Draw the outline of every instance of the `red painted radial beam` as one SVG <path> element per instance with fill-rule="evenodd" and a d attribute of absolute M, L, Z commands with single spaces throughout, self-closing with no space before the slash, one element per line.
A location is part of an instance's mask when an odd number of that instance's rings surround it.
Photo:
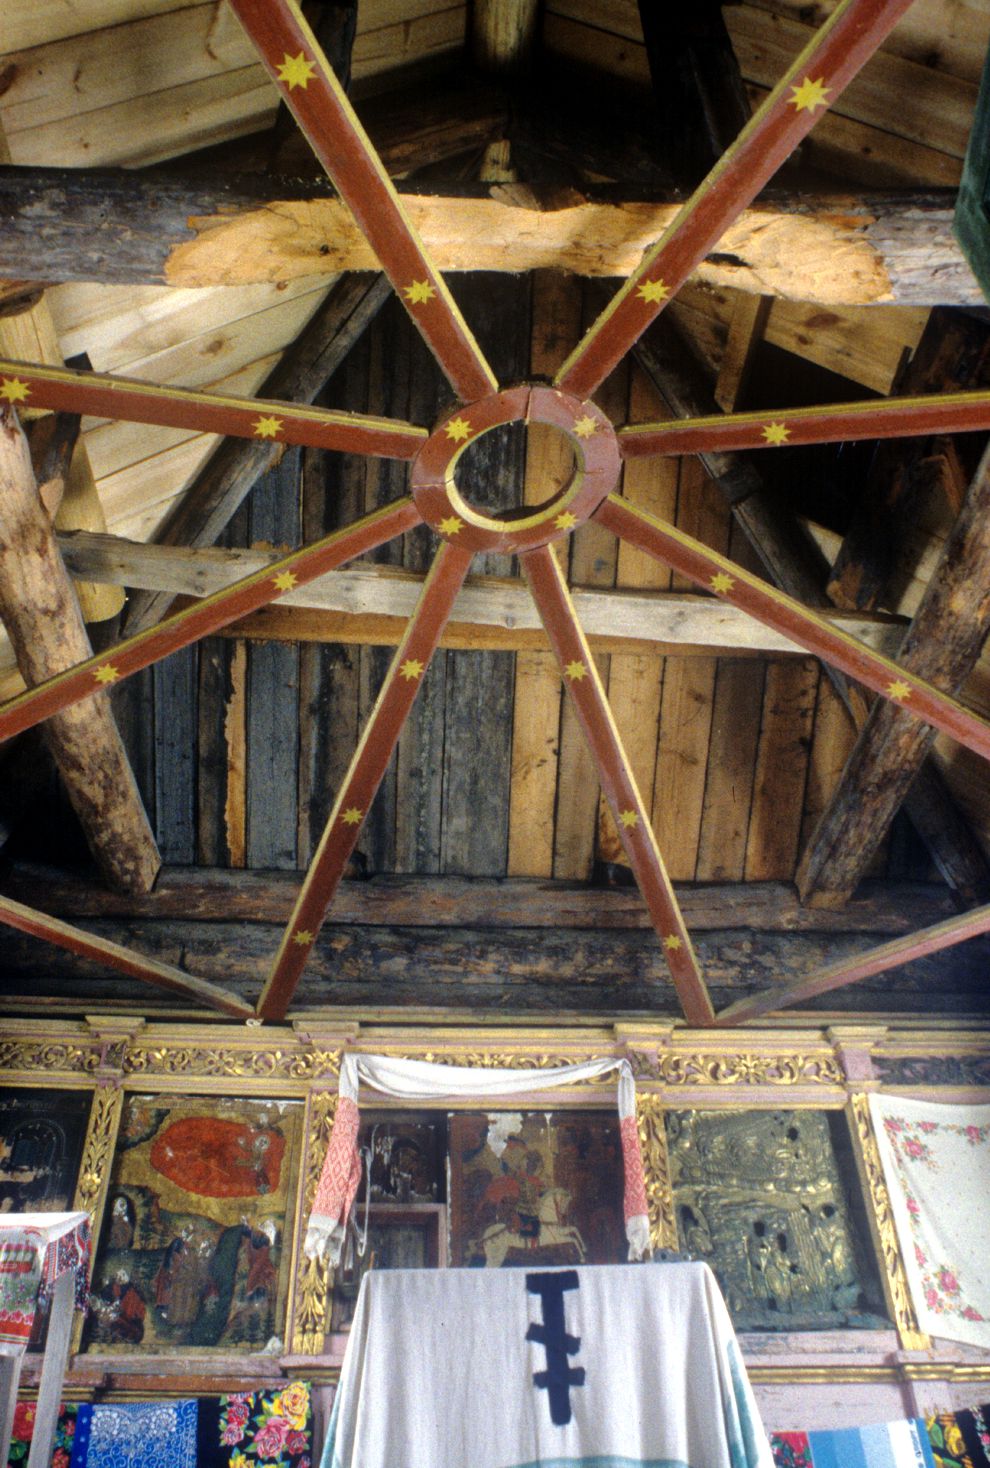
<path fill-rule="evenodd" d="M 446 542 L 440 546 L 407 629 L 392 661 L 375 704 L 339 790 L 318 847 L 302 885 L 268 979 L 257 1006 L 258 1016 L 270 1020 L 283 1019 L 361 830 L 388 763 L 472 561 L 472 552 Z"/>
<path fill-rule="evenodd" d="M 581 397 L 590 396 L 764 185 L 887 36 L 912 0 L 841 0 L 835 10 L 677 215 L 656 245 L 646 253 L 641 264 L 615 296 L 559 370 L 555 384 Z"/>
<path fill-rule="evenodd" d="M 296 552 L 183 610 L 118 645 L 48 679 L 0 706 L 0 742 L 9 738 L 176 651 L 275 600 L 297 586 L 302 585 L 422 523 L 412 498 L 404 498 Z"/>
<path fill-rule="evenodd" d="M 183 428 L 249 439 L 257 439 L 401 459 L 413 459 L 428 436 L 427 431 L 405 422 L 261 399 L 230 397 L 91 372 L 0 360 L 0 402 L 22 407 L 54 409 L 105 418 Z"/>
<path fill-rule="evenodd" d="M 710 592 L 731 603 L 896 704 L 948 734 L 985 758 L 990 758 L 990 725 L 929 683 L 868 648 L 829 621 L 678 529 L 612 495 L 593 517 L 619 537 L 651 555 Z"/>
<path fill-rule="evenodd" d="M 715 1023 L 726 1028 L 834 990 L 938 951 L 990 930 L 990 904 L 878 946 L 866 952 L 818 969 L 802 978 L 735 1002 L 719 1013 Z"/>
<path fill-rule="evenodd" d="M 628 458 L 761 448 L 906 436 L 921 436 L 990 429 L 990 392 L 984 391 L 875 400 L 795 409 L 738 413 L 685 420 L 633 424 L 619 430 L 617 435 L 621 456 Z"/>
<path fill-rule="evenodd" d="M 295 0 L 230 0 L 233 8 L 256 46 L 262 60 L 318 158 L 348 206 L 414 322 L 432 350 L 452 386 L 464 401 L 485 396 L 498 386 L 494 376 L 440 274 L 435 269 L 380 160 Z"/>
<path fill-rule="evenodd" d="M 140 955 L 128 949 L 6 898 L 0 895 L 0 922 L 6 925 L 166 990 L 180 994 L 240 1020 L 253 1015 L 253 1008 L 238 996 L 208 981 Z"/>
<path fill-rule="evenodd" d="M 714 1013 L 689 934 L 653 832 L 651 818 L 636 783 L 588 644 L 579 624 L 563 574 L 551 549 L 545 546 L 524 553 L 519 559 L 559 664 L 563 678 L 599 772 L 601 786 L 663 948 L 663 952 L 687 1020 L 694 1026 L 711 1025 Z"/>

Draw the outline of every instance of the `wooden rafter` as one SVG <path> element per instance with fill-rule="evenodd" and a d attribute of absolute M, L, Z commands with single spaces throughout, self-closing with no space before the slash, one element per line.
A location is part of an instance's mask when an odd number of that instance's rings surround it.
<path fill-rule="evenodd" d="M 825 109 L 872 55 L 912 0 L 842 0 L 771 92 L 739 136 L 685 204 L 661 239 L 647 254 L 556 374 L 555 384 L 580 397 L 588 397 L 629 350 L 725 232 L 728 225 L 746 207 L 813 126 L 818 108 Z"/>

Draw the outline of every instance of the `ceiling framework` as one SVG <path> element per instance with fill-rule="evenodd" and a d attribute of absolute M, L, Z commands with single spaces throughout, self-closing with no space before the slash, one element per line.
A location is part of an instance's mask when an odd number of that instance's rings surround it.
<path fill-rule="evenodd" d="M 638 880 L 689 1024 L 733 1024 L 990 930 L 990 908 L 975 911 L 714 1014 L 694 949 L 553 547 L 590 520 L 873 690 L 901 716 L 923 721 L 990 759 L 990 726 L 916 670 L 866 646 L 826 617 L 614 492 L 622 458 L 789 446 L 990 427 L 990 393 L 981 391 L 627 426 L 618 430 L 590 399 L 891 30 L 911 0 L 843 0 L 567 357 L 549 388 L 536 383 L 501 388 L 413 224 L 390 178 L 294 0 L 231 0 L 267 69 L 460 401 L 432 430 L 411 423 L 314 408 L 276 398 L 226 397 L 16 361 L 0 361 L 0 402 L 6 403 L 7 437 L 19 453 L 11 410 L 40 407 L 220 433 L 252 443 L 300 444 L 410 461 L 412 494 L 275 562 L 36 686 L 0 708 L 0 740 L 57 715 L 97 692 L 423 523 L 437 533 L 439 548 L 337 796 L 257 1006 L 259 1018 L 278 1020 L 286 1013 L 393 750 L 476 553 L 517 553 L 590 749 L 627 858 Z M 525 512 L 481 513 L 471 503 L 471 448 L 482 436 L 511 423 L 554 428 L 575 458 L 570 482 Z M 228 1013 L 243 1013 L 242 1001 L 216 987 L 102 942 L 101 961 L 153 983 L 169 985 Z M 0 920 L 90 955 L 95 939 L 34 911 L 4 900 Z"/>

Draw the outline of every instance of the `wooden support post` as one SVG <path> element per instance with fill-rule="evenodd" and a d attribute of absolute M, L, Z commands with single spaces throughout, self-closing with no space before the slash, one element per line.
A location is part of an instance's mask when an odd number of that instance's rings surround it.
<path fill-rule="evenodd" d="M 871 711 L 838 786 L 805 851 L 796 878 L 802 899 L 818 906 L 842 906 L 852 894 L 934 741 L 934 732 L 910 714 L 886 701 L 878 701 Z M 932 577 L 897 659 L 907 672 L 918 674 L 948 692 L 956 692 L 978 660 L 990 629 L 990 450 L 986 451 L 965 504 L 947 540 L 938 569 Z"/>
<path fill-rule="evenodd" d="M 794 525 L 784 526 L 750 457 L 727 453 L 700 454 L 704 466 L 732 506 L 733 513 L 776 585 L 808 606 L 820 608 L 828 604 L 823 591 L 825 567 Z M 961 819 L 936 767 L 930 763 L 923 765 L 905 801 L 908 813 L 946 880 L 964 903 L 982 900 L 990 890 L 990 868 L 972 833 Z M 706 417 L 718 411 L 702 369 L 670 321 L 656 323 L 636 345 L 636 357 L 672 411 L 678 417 Z M 831 667 L 828 674 L 858 727 L 862 727 L 869 711 L 864 692 Z"/>
<path fill-rule="evenodd" d="M 369 325 L 391 293 L 385 277 L 348 276 L 339 281 L 320 308 L 265 381 L 257 396 L 309 404 Z M 255 482 L 280 459 L 285 447 L 273 439 L 226 439 L 219 444 L 156 536 L 159 545 L 199 547 L 213 544 Z M 132 596 L 125 625 L 125 635 L 132 635 L 156 624 L 166 613 L 173 598 L 168 592 L 141 593 Z"/>
<path fill-rule="evenodd" d="M 14 647 L 20 671 L 30 686 L 90 657 L 91 650 L 73 590 L 55 543 L 53 530 L 39 498 L 26 441 L 10 409 L 0 412 L 0 613 Z M 110 884 L 131 891 L 149 891 L 161 862 L 105 692 L 52 718 L 46 728 L 47 740 L 97 863 Z"/>
<path fill-rule="evenodd" d="M 540 7 L 539 0 L 474 0 L 472 11 L 472 50 L 474 61 L 481 70 L 503 76 L 519 76 L 526 72 L 531 62 L 536 43 Z"/>

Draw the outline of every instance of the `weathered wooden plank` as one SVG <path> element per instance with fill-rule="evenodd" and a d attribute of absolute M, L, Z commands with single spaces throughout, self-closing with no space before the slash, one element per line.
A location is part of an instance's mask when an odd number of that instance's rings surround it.
<path fill-rule="evenodd" d="M 472 8 L 471 25 L 471 49 L 475 62 L 483 71 L 512 76 L 525 74 L 532 61 L 538 33 L 539 0 L 479 0 Z"/>
<path fill-rule="evenodd" d="M 797 857 L 818 681 L 820 668 L 815 660 L 807 659 L 785 664 L 773 663 L 767 669 L 746 854 L 745 876 L 748 880 L 785 879 L 793 872 Z"/>
<path fill-rule="evenodd" d="M 382 876 L 340 883 L 332 913 L 335 926 L 512 928 L 647 929 L 652 925 L 637 889 L 630 887 L 603 888 L 552 880 L 475 880 L 446 877 Z M 298 875 L 288 873 L 165 868 L 153 891 L 145 894 L 113 892 L 75 874 L 21 862 L 3 874 L 2 890 L 14 899 L 72 920 L 95 918 L 213 921 L 219 912 L 236 923 L 284 925 L 298 889 Z M 907 934 L 954 914 L 953 899 L 942 884 L 873 882 L 865 882 L 843 911 L 804 907 L 789 882 L 699 884 L 677 883 L 677 898 L 691 930 L 701 932 L 724 928 L 779 933 Z"/>
<path fill-rule="evenodd" d="M 872 709 L 840 784 L 803 857 L 797 880 L 803 898 L 819 903 L 840 904 L 849 895 L 924 760 L 934 738 L 932 731 L 904 710 L 884 699 Z M 939 686 L 954 690 L 960 686 L 979 659 L 990 625 L 990 452 L 985 452 L 964 506 L 945 545 L 942 560 L 911 625 L 900 654 L 901 667 L 935 680 Z"/>
<path fill-rule="evenodd" d="M 762 662 L 721 658 L 717 664 L 703 808 L 695 873 L 698 881 L 742 881 L 744 877 L 747 843 L 763 697 L 765 670 Z"/>
<path fill-rule="evenodd" d="M 198 648 L 194 645 L 181 649 L 153 666 L 152 671 L 155 707 L 155 749 L 156 833 L 164 860 L 177 864 L 193 864 L 196 854 L 196 788 Z"/>
<path fill-rule="evenodd" d="M 0 410 L 0 470 L 2 517 L 0 524 L 0 612 L 15 651 L 20 672 L 31 686 L 91 656 L 91 648 L 69 578 L 57 550 L 51 525 L 39 496 L 25 439 L 11 409 Z M 160 860 L 106 695 L 99 695 L 86 706 L 63 711 L 47 723 L 46 739 L 94 856 L 107 881 L 146 890 L 157 876 Z"/>
<path fill-rule="evenodd" d="M 653 930 L 636 932 L 462 928 L 367 928 L 328 923 L 295 995 L 298 1008 L 355 1008 L 381 1016 L 391 1010 L 460 1013 L 475 1023 L 490 1017 L 535 1012 L 557 1019 L 574 1013 L 677 1015 L 678 1007 Z M 985 945 L 975 943 L 917 962 L 895 976 L 868 980 L 808 1003 L 809 1012 L 858 1013 L 987 1014 Z M 697 944 L 716 1001 L 721 1007 L 793 974 L 804 974 L 862 950 L 859 935 L 763 934 L 739 928 L 700 933 Z M 102 918 L 89 924 L 99 937 L 110 939 L 124 931 L 159 963 L 187 962 L 206 978 L 221 979 L 228 991 L 253 997 L 271 952 L 274 931 L 256 923 L 130 922 L 124 925 Z M 139 995 L 143 1013 L 156 1001 L 107 974 L 107 970 L 67 954 L 31 951 L 30 940 L 17 937 L 4 947 L 9 1007 L 23 994 L 36 1015 L 39 989 L 57 996 L 61 1016 L 70 1008 L 87 1013 L 110 1001 L 119 1014 L 122 997 Z M 188 1017 L 173 1000 L 171 1008 Z"/>
<path fill-rule="evenodd" d="M 297 806 L 299 742 L 298 649 L 290 645 L 259 642 L 249 646 L 247 673 L 247 862 L 250 867 L 293 869 L 297 866 Z M 254 489 L 249 506 L 250 541 L 286 545 L 299 541 L 299 451 L 289 451 L 264 476 Z"/>
<path fill-rule="evenodd" d="M 133 171 L 33 170 L 0 167 L 0 273 L 11 278 L 205 286 L 287 281 L 377 269 L 377 263 L 345 208 L 322 184 L 240 178 L 212 188 L 187 178 L 144 178 Z M 697 274 L 701 281 L 831 307 L 887 302 L 907 305 L 980 304 L 983 296 L 951 233 L 953 189 L 837 197 L 777 194 L 741 212 Z M 405 194 L 402 203 L 440 269 L 509 271 L 562 268 L 584 276 L 626 275 L 672 220 L 679 206 L 671 200 L 637 202 L 593 200 L 546 210 L 503 190 L 494 197 L 477 198 Z"/>

